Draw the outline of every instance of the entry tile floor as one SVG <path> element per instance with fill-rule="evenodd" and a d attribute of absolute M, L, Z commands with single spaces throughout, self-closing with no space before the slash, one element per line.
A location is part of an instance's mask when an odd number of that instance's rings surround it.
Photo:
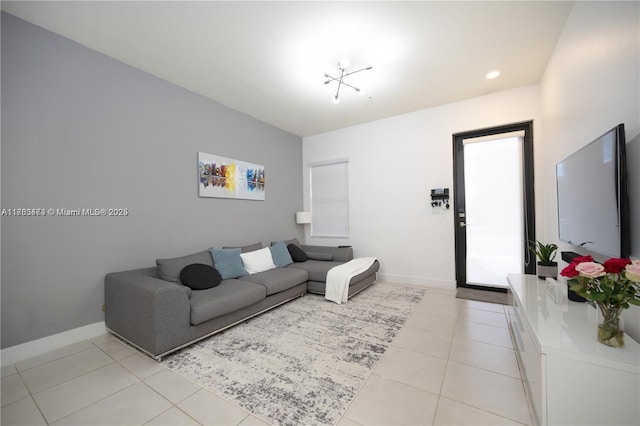
<path fill-rule="evenodd" d="M 509 334 L 503 305 L 457 299 L 453 290 L 430 288 L 400 331 L 338 424 L 343 425 L 530 425 L 531 421 L 525 396 Z M 101 337 L 69 346 L 2 368 L 1 391 L 1 425 L 264 425 L 268 423 L 195 383 L 178 375 L 107 334 Z"/>

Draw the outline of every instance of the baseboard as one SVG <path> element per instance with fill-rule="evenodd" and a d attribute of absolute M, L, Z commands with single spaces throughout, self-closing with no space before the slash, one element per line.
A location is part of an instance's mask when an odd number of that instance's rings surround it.
<path fill-rule="evenodd" d="M 407 284 L 431 287 L 442 288 L 454 290 L 456 289 L 456 282 L 454 281 L 436 280 L 423 277 L 407 276 L 402 275 L 384 274 L 378 273 L 378 280 L 387 282 L 403 284 Z"/>
<path fill-rule="evenodd" d="M 2 366 L 9 365 L 28 359 L 62 347 L 100 336 L 107 332 L 106 326 L 104 321 L 102 321 L 39 339 L 0 350 L 0 358 Z"/>

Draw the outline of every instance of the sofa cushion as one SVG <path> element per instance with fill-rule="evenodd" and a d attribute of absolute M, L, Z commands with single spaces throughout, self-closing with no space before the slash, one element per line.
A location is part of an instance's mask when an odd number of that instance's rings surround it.
<path fill-rule="evenodd" d="M 274 264 L 279 267 L 284 267 L 294 262 L 293 261 L 289 252 L 284 242 L 282 241 L 276 243 L 269 247 L 273 260 Z"/>
<path fill-rule="evenodd" d="M 172 282 L 180 282 L 180 274 L 183 268 L 191 264 L 198 263 L 213 266 L 213 262 L 211 254 L 209 250 L 205 250 L 197 253 L 175 258 L 161 259 L 157 259 L 156 262 L 158 274 L 161 279 Z"/>
<path fill-rule="evenodd" d="M 191 264 L 182 269 L 180 275 L 180 279 L 183 284 L 184 285 L 192 289 L 197 290 L 212 288 L 220 284 L 222 280 L 220 273 L 216 269 L 211 266 L 203 264 Z"/>
<path fill-rule="evenodd" d="M 287 248 L 293 261 L 296 262 L 305 262 L 307 259 L 306 253 L 298 246 L 294 244 L 288 244 Z"/>
<path fill-rule="evenodd" d="M 308 280 L 309 274 L 304 270 L 299 269 L 277 268 L 271 270 L 250 275 L 242 278 L 244 280 L 264 286 L 266 288 L 267 296 L 287 290 L 305 282 Z"/>
<path fill-rule="evenodd" d="M 294 244 L 298 246 L 301 246 L 298 239 L 297 238 L 294 238 L 290 239 L 281 241 L 284 242 L 285 246 L 287 246 L 290 244 Z M 278 242 L 273 242 L 272 240 L 271 245 L 274 245 Z"/>
<path fill-rule="evenodd" d="M 250 282 L 233 279 L 223 280 L 219 286 L 204 290 L 194 290 L 190 299 L 191 309 L 191 324 L 196 325 L 214 318 L 233 312 L 251 305 L 258 302 L 266 297 L 266 290 L 264 286 Z"/>
<path fill-rule="evenodd" d="M 334 267 L 343 264 L 344 262 L 309 260 L 305 261 L 307 262 L 295 263 L 287 266 L 286 269 L 299 269 L 304 270 L 308 272 L 310 281 L 317 281 L 326 282 L 326 277 L 329 270 Z"/>
<path fill-rule="evenodd" d="M 349 261 L 353 259 L 353 248 L 350 246 L 328 246 L 306 245 L 299 246 L 306 252 L 310 259 L 309 253 L 330 253 L 333 261 L 345 262 Z M 317 258 L 316 260 L 327 260 L 324 258 Z"/>
<path fill-rule="evenodd" d="M 240 249 L 242 253 L 247 253 L 253 251 L 258 250 L 262 248 L 262 242 L 258 242 L 256 243 L 244 246 L 224 246 L 223 249 L 233 249 L 238 248 Z"/>
<path fill-rule="evenodd" d="M 308 259 L 314 260 L 329 261 L 333 260 L 333 254 L 328 252 L 323 252 L 305 251 L 305 253 Z"/>
<path fill-rule="evenodd" d="M 214 266 L 220 272 L 222 279 L 232 279 L 247 275 L 247 272 L 244 267 L 240 256 L 241 252 L 240 247 L 235 249 L 220 249 L 222 250 L 211 249 L 211 254 L 213 258 Z"/>
<path fill-rule="evenodd" d="M 257 250 L 240 254 L 244 267 L 249 274 L 253 274 L 277 268 L 272 259 L 271 251 L 267 248 Z"/>

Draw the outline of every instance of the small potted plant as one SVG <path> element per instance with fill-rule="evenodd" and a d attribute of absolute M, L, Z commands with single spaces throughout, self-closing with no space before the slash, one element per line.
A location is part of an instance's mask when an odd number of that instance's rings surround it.
<path fill-rule="evenodd" d="M 544 280 L 548 277 L 556 279 L 558 274 L 558 264 L 554 261 L 556 254 L 558 248 L 556 244 L 543 244 L 537 240 L 535 244 L 531 243 L 529 247 L 530 251 L 536 255 L 538 259 L 537 266 L 537 274 L 539 278 Z"/>

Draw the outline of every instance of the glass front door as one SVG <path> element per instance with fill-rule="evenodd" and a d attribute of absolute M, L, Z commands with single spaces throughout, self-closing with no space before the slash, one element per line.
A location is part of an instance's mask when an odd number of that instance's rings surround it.
<path fill-rule="evenodd" d="M 506 277 L 507 273 L 523 273 L 523 248 L 524 234 L 523 230 L 522 151 L 522 137 L 510 137 L 502 139 L 480 141 L 464 140 L 464 177 L 466 204 L 466 235 L 467 241 L 466 278 L 468 284 L 507 286 Z"/>
<path fill-rule="evenodd" d="M 454 203 L 456 283 L 458 287 L 505 288 L 508 284 L 505 276 L 510 273 L 535 273 L 535 257 L 528 250 L 529 244 L 535 241 L 535 210 L 533 164 L 533 122 L 529 121 L 453 134 L 454 152 Z"/>

